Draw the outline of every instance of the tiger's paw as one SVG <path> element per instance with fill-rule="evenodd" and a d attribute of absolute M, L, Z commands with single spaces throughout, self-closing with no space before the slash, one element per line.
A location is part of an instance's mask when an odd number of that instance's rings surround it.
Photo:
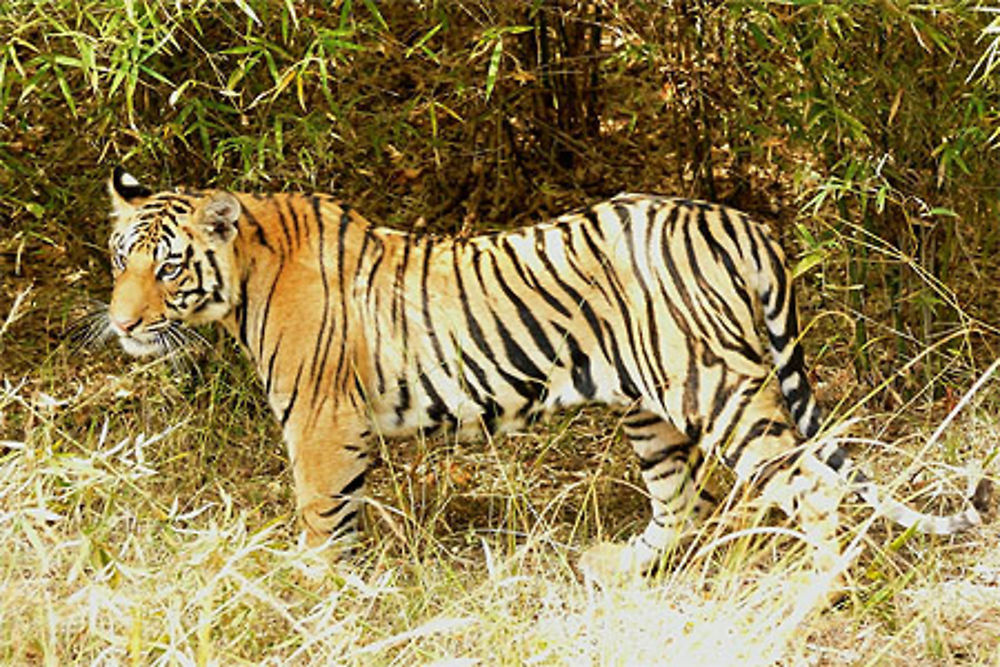
<path fill-rule="evenodd" d="M 601 542 L 590 547 L 584 552 L 579 561 L 579 569 L 583 575 L 585 580 L 603 587 L 619 585 L 638 578 L 642 575 L 647 565 L 637 552 L 633 545 L 626 543 Z"/>
<path fill-rule="evenodd" d="M 349 561 L 356 556 L 361 546 L 361 540 L 359 534 L 354 532 L 339 536 L 323 535 L 307 529 L 300 532 L 298 536 L 297 547 L 300 552 L 306 552 L 321 556 L 330 563 Z"/>
<path fill-rule="evenodd" d="M 818 610 L 831 609 L 842 605 L 850 598 L 851 590 L 845 580 L 843 572 L 836 570 L 819 571 L 808 568 L 799 571 L 788 573 L 784 578 L 783 594 L 790 600 L 794 600 L 796 605 L 800 609 L 813 609 Z"/>

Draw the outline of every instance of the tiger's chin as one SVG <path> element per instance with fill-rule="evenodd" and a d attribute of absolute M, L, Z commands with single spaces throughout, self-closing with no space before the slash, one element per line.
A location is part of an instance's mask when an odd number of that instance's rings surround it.
<path fill-rule="evenodd" d="M 132 336 L 119 336 L 119 342 L 124 351 L 131 356 L 140 357 L 161 356 L 167 352 L 164 346 L 155 341 L 145 341 Z"/>

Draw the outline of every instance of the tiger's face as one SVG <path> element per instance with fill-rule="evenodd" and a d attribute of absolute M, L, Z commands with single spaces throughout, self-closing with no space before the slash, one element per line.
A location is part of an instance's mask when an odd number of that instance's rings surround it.
<path fill-rule="evenodd" d="M 235 304 L 236 292 L 235 260 L 233 246 L 242 209 L 239 200 L 231 194 L 222 191 L 152 193 L 121 168 L 116 168 L 109 183 L 113 207 L 113 227 L 109 243 L 114 284 L 103 336 L 116 336 L 127 353 L 138 356 L 162 354 L 182 346 L 198 335 L 183 325 L 211 322 L 225 317 Z"/>

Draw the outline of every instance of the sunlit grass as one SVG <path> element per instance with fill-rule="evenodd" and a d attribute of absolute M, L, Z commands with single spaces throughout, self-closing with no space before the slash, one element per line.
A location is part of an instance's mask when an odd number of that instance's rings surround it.
<path fill-rule="evenodd" d="M 847 596 L 838 608 L 826 609 L 830 583 L 809 573 L 806 546 L 777 518 L 740 510 L 718 515 L 673 554 L 673 566 L 646 580 L 600 590 L 580 580 L 573 566 L 580 550 L 600 535 L 619 538 L 640 526 L 646 511 L 611 424 L 592 411 L 567 415 L 530 434 L 484 444 L 388 443 L 376 472 L 368 535 L 355 555 L 344 560 L 305 550 L 296 541 L 287 473 L 271 466 L 273 431 L 244 423 L 267 414 L 233 415 L 231 408 L 251 399 L 257 388 L 236 370 L 216 378 L 230 393 L 203 383 L 188 405 L 150 401 L 140 418 L 106 409 L 117 401 L 140 400 L 160 394 L 179 400 L 176 377 L 139 364 L 103 383 L 63 383 L 58 393 L 43 392 L 44 377 L 4 384 L 0 401 L 6 432 L 0 470 L 0 657 L 4 663 L 193 664 L 418 664 L 458 660 L 460 664 L 793 664 L 974 658 L 987 661 L 996 643 L 999 570 L 995 527 L 950 539 L 908 538 L 891 544 L 869 532 L 874 523 L 865 519 L 844 533 L 845 552 L 862 549 L 864 556 L 846 564 Z M 236 438 L 212 429 L 222 426 L 252 435 Z M 991 426 L 970 424 L 968 432 L 983 437 Z M 615 502 L 625 494 L 638 502 Z"/>

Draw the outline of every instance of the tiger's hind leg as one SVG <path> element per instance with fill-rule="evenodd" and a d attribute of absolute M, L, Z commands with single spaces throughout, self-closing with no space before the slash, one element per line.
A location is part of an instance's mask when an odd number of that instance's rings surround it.
<path fill-rule="evenodd" d="M 839 479 L 834 471 L 814 456 L 813 452 L 805 451 L 796 460 L 773 474 L 764 473 L 760 493 L 761 504 L 777 506 L 790 518 L 798 524 L 811 550 L 815 570 L 819 572 L 831 572 L 839 568 L 840 551 L 837 535 L 839 524 L 839 508 L 847 491 L 845 483 Z"/>
<path fill-rule="evenodd" d="M 650 412 L 635 410 L 625 417 L 623 430 L 639 459 L 641 473 L 650 495 L 652 517 L 645 530 L 625 543 L 602 543 L 589 548 L 581 558 L 580 566 L 586 576 L 602 583 L 623 576 L 646 572 L 678 543 L 683 528 L 707 516 L 714 506 L 714 499 L 700 487 L 702 454 L 696 443 L 669 422 Z"/>
<path fill-rule="evenodd" d="M 777 506 L 790 518 L 797 522 L 812 551 L 813 563 L 817 571 L 830 572 L 839 563 L 839 546 L 836 535 L 839 523 L 838 509 L 847 489 L 834 471 L 818 459 L 812 449 L 813 443 L 805 443 L 779 404 L 778 394 L 754 379 L 748 378 L 729 404 L 739 407 L 732 410 L 732 422 L 720 421 L 704 434 L 702 445 L 721 452 L 721 458 L 734 471 L 738 484 L 757 495 L 753 503 L 762 506 Z"/>

